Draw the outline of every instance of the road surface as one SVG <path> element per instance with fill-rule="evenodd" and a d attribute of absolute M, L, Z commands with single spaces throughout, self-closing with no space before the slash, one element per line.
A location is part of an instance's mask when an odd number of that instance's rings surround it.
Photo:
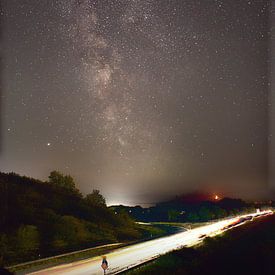
<path fill-rule="evenodd" d="M 179 249 L 183 246 L 191 246 L 196 244 L 201 241 L 204 236 L 213 236 L 225 231 L 230 224 L 239 225 L 235 222 L 240 218 L 251 216 L 255 217 L 268 212 L 263 210 L 263 212 L 246 215 L 224 220 L 200 227 L 190 230 L 174 234 L 174 235 L 153 240 L 148 241 L 141 243 L 128 246 L 124 248 L 117 249 L 105 255 L 109 264 L 109 267 L 105 274 L 118 274 L 118 273 L 158 257 L 159 255 L 164 254 L 173 250 Z M 29 274 L 44 275 L 56 275 L 60 274 L 73 275 L 91 275 L 104 274 L 101 265 L 102 258 L 98 256 L 88 259 L 61 265 L 38 271 Z"/>

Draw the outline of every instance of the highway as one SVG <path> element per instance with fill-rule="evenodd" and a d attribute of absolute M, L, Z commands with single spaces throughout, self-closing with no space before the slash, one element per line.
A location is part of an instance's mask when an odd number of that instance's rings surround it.
<path fill-rule="evenodd" d="M 258 217 L 258 216 L 273 213 L 270 211 L 263 211 L 255 213 L 223 220 L 200 227 L 194 229 L 181 232 L 170 236 L 152 240 L 137 244 L 132 245 L 122 248 L 117 249 L 105 255 L 109 264 L 109 267 L 105 274 L 117 274 L 127 269 L 156 258 L 160 255 L 185 246 L 192 246 L 202 241 L 203 238 L 207 236 L 213 236 L 221 233 L 233 227 L 242 225 L 244 221 Z M 88 259 L 61 265 L 38 271 L 28 274 L 45 275 L 55 275 L 59 274 L 78 275 L 91 275 L 104 274 L 101 265 L 102 257 L 99 256 Z M 241 218 L 242 222 L 238 222 Z"/>

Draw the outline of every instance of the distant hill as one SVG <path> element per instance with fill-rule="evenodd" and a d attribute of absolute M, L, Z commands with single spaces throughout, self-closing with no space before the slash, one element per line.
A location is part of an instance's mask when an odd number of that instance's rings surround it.
<path fill-rule="evenodd" d="M 209 194 L 204 193 L 194 192 L 195 193 L 184 194 L 180 196 L 177 196 L 171 200 L 171 201 L 189 204 L 194 204 L 199 203 L 205 201 L 211 201 L 213 200 L 213 196 Z"/>
<path fill-rule="evenodd" d="M 132 219 L 126 214 L 121 211 L 117 214 L 107 207 L 103 196 L 96 190 L 84 197 L 76 187 L 72 177 L 53 171 L 49 177 L 49 181 L 45 182 L 12 173 L 0 173 L 0 262 L 10 263 L 33 259 L 40 257 L 83 248 L 90 247 L 100 244 L 121 241 L 137 239 L 141 237 L 141 233 Z"/>
<path fill-rule="evenodd" d="M 133 219 L 141 221 L 155 221 L 178 222 L 202 222 L 221 218 L 238 213 L 239 212 L 256 210 L 254 204 L 249 204 L 240 199 L 224 198 L 215 200 L 211 195 L 200 193 L 191 193 L 176 197 L 168 201 L 157 203 L 156 206 L 145 208 L 138 206 L 134 207 L 122 206 L 112 206 L 112 209 L 118 213 L 124 212 L 126 211 Z"/>

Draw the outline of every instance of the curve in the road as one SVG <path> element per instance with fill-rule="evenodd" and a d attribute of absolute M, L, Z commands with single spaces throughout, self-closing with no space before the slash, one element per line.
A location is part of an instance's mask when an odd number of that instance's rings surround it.
<path fill-rule="evenodd" d="M 202 237 L 211 236 L 218 234 L 229 229 L 231 224 L 239 225 L 237 221 L 242 218 L 249 217 L 247 216 L 255 217 L 273 212 L 263 211 L 255 213 L 224 220 L 207 225 L 183 232 L 177 233 L 171 236 L 156 239 L 133 245 L 123 248 L 117 249 L 110 253 L 106 254 L 109 263 L 109 267 L 106 274 L 117 274 L 123 271 L 151 260 L 161 255 L 176 249 L 179 249 L 184 246 L 192 246 L 202 241 Z M 58 275 L 62 274 L 71 275 L 100 275 L 104 273 L 101 267 L 101 257 L 94 257 L 89 259 L 61 265 L 43 270 L 29 273 L 35 275 Z"/>

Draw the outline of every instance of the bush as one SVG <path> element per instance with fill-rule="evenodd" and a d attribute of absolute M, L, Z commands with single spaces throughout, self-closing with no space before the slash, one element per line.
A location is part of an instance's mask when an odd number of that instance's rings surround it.
<path fill-rule="evenodd" d="M 20 254 L 28 256 L 29 255 L 33 255 L 38 251 L 39 247 L 39 233 L 36 226 L 30 225 L 21 225 L 17 231 L 16 240 L 16 244 L 18 251 Z"/>

